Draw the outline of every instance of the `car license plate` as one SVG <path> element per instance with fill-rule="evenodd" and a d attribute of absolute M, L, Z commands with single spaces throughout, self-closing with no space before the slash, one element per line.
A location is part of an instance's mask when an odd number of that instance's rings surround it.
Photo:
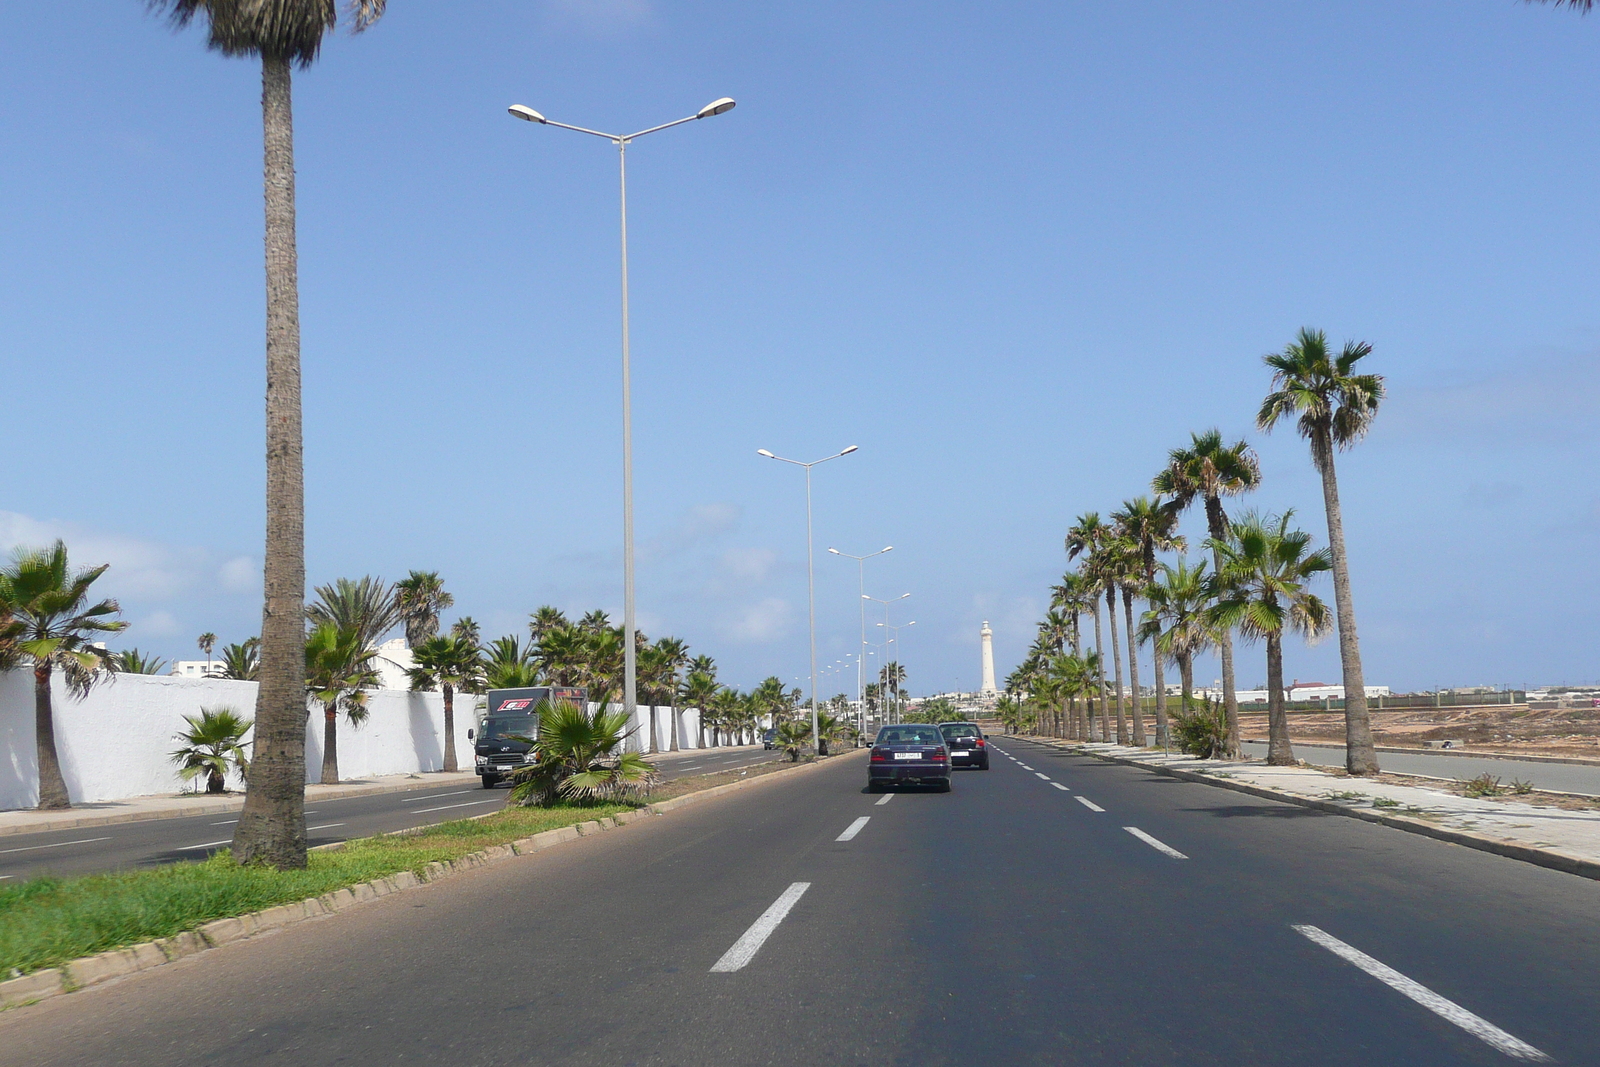
<path fill-rule="evenodd" d="M 953 757 L 965 757 L 970 755 L 970 750 L 954 750 L 949 754 Z"/>
<path fill-rule="evenodd" d="M 896 760 L 915 760 L 920 758 L 920 753 L 904 752 L 898 752 L 893 755 Z"/>

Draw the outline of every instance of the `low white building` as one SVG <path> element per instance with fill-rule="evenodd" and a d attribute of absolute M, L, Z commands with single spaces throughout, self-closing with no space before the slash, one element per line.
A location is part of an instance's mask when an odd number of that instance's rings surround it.
<path fill-rule="evenodd" d="M 222 664 L 220 660 L 200 661 L 174 661 L 168 673 L 172 676 L 191 678 L 204 678 L 221 670 Z"/>

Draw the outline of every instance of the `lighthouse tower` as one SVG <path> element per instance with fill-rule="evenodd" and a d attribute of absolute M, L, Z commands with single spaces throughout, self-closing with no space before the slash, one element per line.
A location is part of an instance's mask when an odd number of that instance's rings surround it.
<path fill-rule="evenodd" d="M 980 632 L 981 642 L 981 681 L 980 695 L 993 695 L 996 691 L 992 642 L 992 632 L 987 621 L 984 621 Z"/>

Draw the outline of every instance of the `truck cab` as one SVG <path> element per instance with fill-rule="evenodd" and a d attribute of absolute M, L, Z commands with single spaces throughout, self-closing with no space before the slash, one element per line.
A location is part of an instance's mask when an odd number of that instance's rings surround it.
<path fill-rule="evenodd" d="M 470 736 L 474 742 L 475 766 L 485 789 L 493 788 L 502 780 L 511 778 L 517 770 L 535 761 L 539 714 L 542 706 L 558 701 L 572 703 L 580 707 L 586 706 L 586 690 L 578 687 L 531 687 L 489 691 L 477 727 Z"/>

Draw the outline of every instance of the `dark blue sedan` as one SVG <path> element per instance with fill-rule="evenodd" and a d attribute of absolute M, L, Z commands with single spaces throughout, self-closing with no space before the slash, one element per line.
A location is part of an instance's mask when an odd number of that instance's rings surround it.
<path fill-rule="evenodd" d="M 951 789 L 951 762 L 945 739 L 937 726 L 918 724 L 886 725 L 881 728 L 870 753 L 868 789 L 874 793 L 888 786 L 907 785 L 930 786 L 944 793 Z"/>

